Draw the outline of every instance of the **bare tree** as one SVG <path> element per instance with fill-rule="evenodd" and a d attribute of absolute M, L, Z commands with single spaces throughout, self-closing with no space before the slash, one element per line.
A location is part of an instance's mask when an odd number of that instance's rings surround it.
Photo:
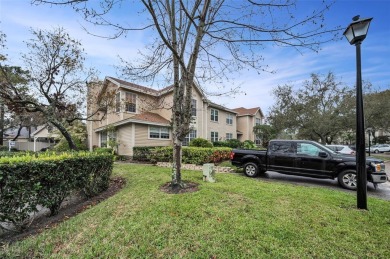
<path fill-rule="evenodd" d="M 267 69 L 263 62 L 262 53 L 263 49 L 266 44 L 272 43 L 278 46 L 287 46 L 299 49 L 305 48 L 314 50 L 318 50 L 320 44 L 336 38 L 339 28 L 327 28 L 324 22 L 324 15 L 331 5 L 324 4 L 317 10 L 308 10 L 308 15 L 301 17 L 294 15 L 295 1 L 283 0 L 276 1 L 272 0 L 265 1 L 249 0 L 245 1 L 201 0 L 188 1 L 180 0 L 141 0 L 142 5 L 123 0 L 102 0 L 98 4 L 84 0 L 34 0 L 33 3 L 70 4 L 77 11 L 81 13 L 87 21 L 104 26 L 111 26 L 116 32 L 112 35 L 105 36 L 115 38 L 139 30 L 151 29 L 156 36 L 142 52 L 140 60 L 126 62 L 125 75 L 135 79 L 153 79 L 163 73 L 174 83 L 174 105 L 172 109 L 172 117 L 174 144 L 174 160 L 172 174 L 172 188 L 179 188 L 183 186 L 181 179 L 181 143 L 189 131 L 189 126 L 191 118 L 191 95 L 193 85 L 196 81 L 199 85 L 208 83 L 219 84 L 229 79 L 229 75 L 249 66 L 259 72 Z M 135 25 L 113 19 L 105 14 L 116 11 L 118 7 L 139 11 L 147 15 L 145 21 Z"/>
<path fill-rule="evenodd" d="M 58 129 L 68 142 L 70 149 L 77 149 L 69 133 L 66 129 L 66 126 L 76 120 L 87 119 L 79 112 L 85 106 L 85 97 L 88 80 L 93 80 L 94 71 L 84 68 L 84 54 L 80 42 L 72 38 L 62 28 L 58 28 L 51 31 L 41 31 L 43 30 L 32 31 L 35 38 L 26 43 L 30 52 L 21 56 L 27 71 L 22 70 L 21 68 L 8 66 L 0 63 L 0 73 L 1 83 L 0 96 L 10 111 L 23 116 L 27 113 L 39 113 L 46 121 Z"/>

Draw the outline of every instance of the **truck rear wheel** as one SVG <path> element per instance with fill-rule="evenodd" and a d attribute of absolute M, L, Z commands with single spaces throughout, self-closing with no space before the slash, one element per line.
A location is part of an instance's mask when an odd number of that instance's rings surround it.
<path fill-rule="evenodd" d="M 255 177 L 259 174 L 259 170 L 258 166 L 254 163 L 253 162 L 249 162 L 244 165 L 244 172 L 246 176 L 251 177 Z"/>
<path fill-rule="evenodd" d="M 357 175 L 356 170 L 350 169 L 349 169 L 342 171 L 338 176 L 338 180 L 340 185 L 344 188 L 352 190 L 356 190 L 357 188 Z"/>

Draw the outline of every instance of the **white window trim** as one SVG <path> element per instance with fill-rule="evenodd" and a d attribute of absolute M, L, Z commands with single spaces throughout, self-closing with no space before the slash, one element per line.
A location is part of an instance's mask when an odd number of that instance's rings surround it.
<path fill-rule="evenodd" d="M 135 93 L 130 91 L 125 91 L 124 98 L 123 97 L 124 101 L 124 112 L 132 114 L 136 114 L 138 109 L 138 104 L 137 106 L 138 100 L 138 94 Z M 132 94 L 135 95 L 135 112 L 129 111 L 127 109 L 127 99 L 126 95 L 128 94 Z"/>
<path fill-rule="evenodd" d="M 210 134 L 210 138 L 211 142 L 218 142 L 219 140 L 219 132 L 215 131 L 211 131 Z M 212 133 L 214 133 L 214 140 L 215 138 L 215 133 L 217 133 L 217 140 L 215 141 L 213 140 Z"/>
<path fill-rule="evenodd" d="M 215 123 L 219 123 L 219 114 L 219 110 L 212 108 L 210 110 L 210 121 Z M 214 109 L 214 121 L 212 118 L 212 112 Z M 215 112 L 217 112 L 217 115 L 215 115 Z M 216 121 L 215 118 L 216 117 L 218 118 Z"/>
<path fill-rule="evenodd" d="M 230 140 L 233 139 L 233 133 L 228 133 L 227 132 L 225 136 L 226 140 Z M 231 138 L 227 138 L 227 135 L 230 134 L 231 136 Z"/>
<path fill-rule="evenodd" d="M 122 95 L 121 91 L 118 91 L 116 95 L 117 95 L 118 93 L 119 95 L 119 112 L 117 109 L 118 106 L 116 105 L 118 105 L 117 102 L 118 101 L 116 96 L 115 97 L 115 111 L 116 113 L 120 113 L 122 110 L 122 106 L 121 108 L 122 104 Z"/>
<path fill-rule="evenodd" d="M 228 113 L 226 117 L 226 120 L 225 119 L 226 125 L 232 126 L 233 124 L 233 117 L 234 119 L 233 114 L 229 113 Z M 230 119 L 231 119 L 231 123 L 228 123 L 227 120 Z"/>
<path fill-rule="evenodd" d="M 157 126 L 149 125 L 148 128 L 148 139 L 151 140 L 161 140 L 170 141 L 171 139 L 171 132 L 169 128 L 170 127 L 162 126 Z M 158 128 L 159 128 L 159 135 L 160 137 L 158 138 L 151 138 L 150 135 L 150 131 L 151 127 Z M 169 138 L 161 138 L 161 132 L 161 128 L 167 128 L 168 130 Z"/>
<path fill-rule="evenodd" d="M 198 138 L 198 134 L 197 129 L 190 129 L 190 131 L 186 137 L 184 138 L 186 139 L 188 135 L 188 146 L 190 142 L 190 141 L 194 139 Z M 191 138 L 191 131 L 195 131 L 195 137 Z"/>

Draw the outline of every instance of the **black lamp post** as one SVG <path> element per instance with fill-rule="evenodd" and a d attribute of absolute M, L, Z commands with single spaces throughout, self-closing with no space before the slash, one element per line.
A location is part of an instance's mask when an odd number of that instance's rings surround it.
<path fill-rule="evenodd" d="M 356 119 L 357 123 L 356 128 L 356 152 L 357 186 L 357 205 L 358 209 L 363 209 L 367 210 L 367 177 L 366 166 L 365 143 L 364 116 L 361 69 L 361 43 L 366 37 L 370 23 L 373 18 L 362 19 L 358 16 L 355 16 L 352 23 L 347 28 L 343 34 L 345 35 L 350 44 L 356 46 L 356 59 L 357 69 L 356 92 Z"/>

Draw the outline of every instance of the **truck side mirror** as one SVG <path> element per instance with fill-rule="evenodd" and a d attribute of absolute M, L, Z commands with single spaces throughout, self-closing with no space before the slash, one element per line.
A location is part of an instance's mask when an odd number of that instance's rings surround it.
<path fill-rule="evenodd" d="M 325 152 L 319 152 L 318 156 L 324 158 L 328 157 L 328 154 Z"/>

